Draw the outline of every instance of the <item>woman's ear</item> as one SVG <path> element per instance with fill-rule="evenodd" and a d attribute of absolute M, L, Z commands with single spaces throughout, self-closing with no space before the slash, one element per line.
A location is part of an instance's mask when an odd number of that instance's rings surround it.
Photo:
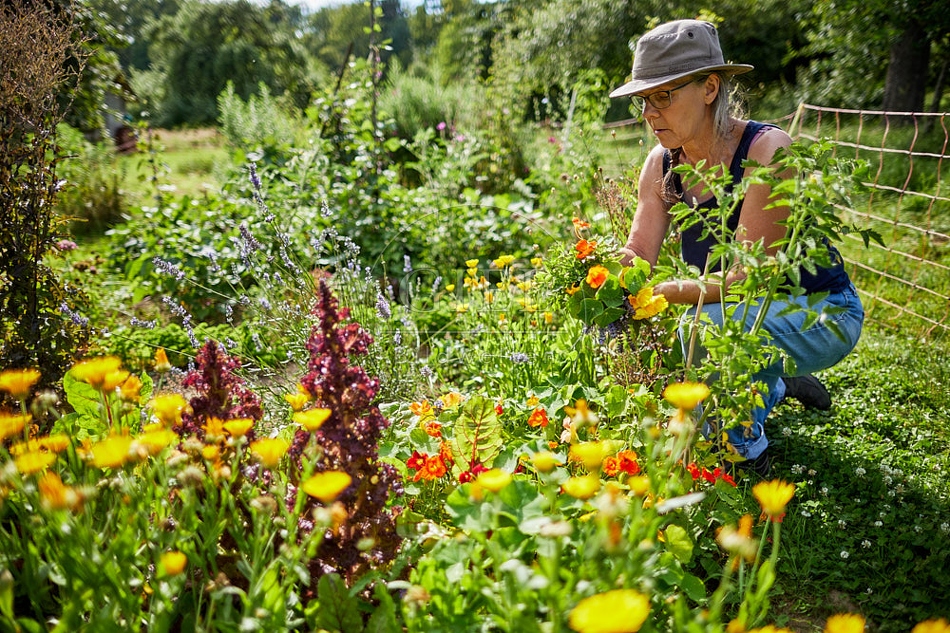
<path fill-rule="evenodd" d="M 713 73 L 707 77 L 704 86 L 705 92 L 704 99 L 704 103 L 708 105 L 714 102 L 717 96 L 721 86 L 721 79 L 718 74 Z"/>

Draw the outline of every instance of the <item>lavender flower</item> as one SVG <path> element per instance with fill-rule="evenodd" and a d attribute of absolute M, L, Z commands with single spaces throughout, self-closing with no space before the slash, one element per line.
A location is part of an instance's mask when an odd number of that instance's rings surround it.
<path fill-rule="evenodd" d="M 182 281 L 186 276 L 184 272 L 172 263 L 155 256 L 152 260 L 153 264 L 158 271 L 173 276 L 178 281 Z"/>
<path fill-rule="evenodd" d="M 253 163 L 249 163 L 248 168 L 251 182 L 256 191 L 260 192 L 262 188 L 262 183 L 256 169 L 256 167 Z"/>
<path fill-rule="evenodd" d="M 60 311 L 76 325 L 83 327 L 87 326 L 89 322 L 88 318 L 82 316 L 78 313 L 71 310 L 65 302 L 63 302 L 60 307 Z"/>
<path fill-rule="evenodd" d="M 509 357 L 510 361 L 516 364 L 522 364 L 526 363 L 531 359 L 528 355 L 522 352 L 513 352 Z"/>
<path fill-rule="evenodd" d="M 135 327 L 146 329 L 154 329 L 158 324 L 157 320 L 151 320 L 147 321 L 138 319 L 138 318 L 133 316 L 130 320 L 130 326 Z"/>
<path fill-rule="evenodd" d="M 376 306 L 377 315 L 378 315 L 380 319 L 389 320 L 392 315 L 390 304 L 380 292 L 377 297 Z"/>
<path fill-rule="evenodd" d="M 404 264 L 403 273 L 409 273 L 413 270 L 410 257 L 409 255 L 404 255 Z"/>

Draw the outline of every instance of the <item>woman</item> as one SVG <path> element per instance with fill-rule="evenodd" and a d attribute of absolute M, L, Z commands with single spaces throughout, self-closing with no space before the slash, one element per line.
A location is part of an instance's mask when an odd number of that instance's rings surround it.
<path fill-rule="evenodd" d="M 753 69 L 747 64 L 725 64 L 715 26 L 699 20 L 680 20 L 661 25 L 642 36 L 637 43 L 631 81 L 610 93 L 610 97 L 632 96 L 660 143 L 646 157 L 639 181 L 637 206 L 627 243 L 622 250 L 626 265 L 635 255 L 655 265 L 671 224 L 670 208 L 680 200 L 701 211 L 719 206 L 700 185 L 686 188 L 670 167 L 684 164 L 714 166 L 729 170 L 735 184 L 749 173 L 741 167 L 746 158 L 760 165 L 772 165 L 776 151 L 792 144 L 789 136 L 777 127 L 732 116 L 728 99 L 731 77 Z M 768 412 L 784 397 L 795 397 L 806 405 L 825 410 L 831 405 L 829 393 L 811 373 L 834 365 L 855 348 L 865 313 L 836 251 L 831 251 L 836 264 L 811 275 L 803 270 L 801 283 L 806 295 L 793 300 L 805 307 L 808 294 L 828 292 L 828 296 L 810 309 L 818 311 L 835 305 L 844 309 L 834 317 L 838 329 L 845 334 L 843 341 L 822 321 L 803 332 L 804 314 L 779 315 L 787 305 L 780 301 L 773 303 L 763 323 L 774 345 L 785 350 L 795 362 L 797 377 L 787 375 L 781 362 L 754 376 L 767 387 L 763 408 L 753 410 L 753 427 L 728 430 L 729 444 L 747 461 L 737 464 L 764 475 L 768 470 L 767 440 L 763 425 Z M 785 227 L 780 223 L 788 217 L 788 206 L 766 208 L 772 196 L 767 184 L 752 184 L 728 224 L 736 240 L 753 243 L 761 239 L 770 255 L 779 250 L 771 245 L 785 236 Z M 696 281 L 676 280 L 659 283 L 653 292 L 664 295 L 668 302 L 696 306 L 702 298 L 702 310 L 716 323 L 722 324 L 721 291 L 741 278 L 741 272 L 732 269 L 724 274 L 712 265 L 704 282 L 705 296 Z M 681 231 L 681 251 L 684 261 L 704 272 L 715 237 L 702 238 L 700 225 Z M 755 319 L 757 308 L 751 308 L 748 323 Z"/>

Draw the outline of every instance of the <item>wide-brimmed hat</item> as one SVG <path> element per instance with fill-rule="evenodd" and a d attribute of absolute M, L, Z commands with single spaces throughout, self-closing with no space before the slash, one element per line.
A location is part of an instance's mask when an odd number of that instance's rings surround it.
<path fill-rule="evenodd" d="M 731 74 L 740 74 L 752 70 L 753 66 L 745 64 L 725 64 L 717 32 L 713 23 L 697 20 L 677 20 L 660 25 L 643 35 L 637 42 L 632 71 L 632 80 L 610 93 L 611 98 L 635 94 L 680 78 L 700 72 L 719 72 Z"/>

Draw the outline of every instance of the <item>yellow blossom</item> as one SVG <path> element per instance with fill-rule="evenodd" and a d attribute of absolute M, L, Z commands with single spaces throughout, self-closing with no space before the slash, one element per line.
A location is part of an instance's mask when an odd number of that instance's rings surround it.
<path fill-rule="evenodd" d="M 149 428 L 135 439 L 135 443 L 146 450 L 150 455 L 158 454 L 164 448 L 178 441 L 178 435 L 172 431 L 161 425 L 154 425 L 154 428 Z"/>
<path fill-rule="evenodd" d="M 215 442 L 224 438 L 224 429 L 223 427 L 224 421 L 219 418 L 213 416 L 208 418 L 203 428 L 205 432 L 205 442 Z"/>
<path fill-rule="evenodd" d="M 450 293 L 454 291 L 456 287 L 455 284 L 450 284 L 446 285 L 445 290 L 446 292 Z"/>
<path fill-rule="evenodd" d="M 0 412 L 0 441 L 7 439 L 21 433 L 26 425 L 31 419 L 30 414 L 11 414 Z"/>
<path fill-rule="evenodd" d="M 316 407 L 307 410 L 294 413 L 293 420 L 299 424 L 308 431 L 313 432 L 319 430 L 333 412 L 327 408 Z"/>
<path fill-rule="evenodd" d="M 304 392 L 299 391 L 289 394 L 284 394 L 283 398 L 291 407 L 292 411 L 297 412 L 301 411 L 306 404 L 310 399 L 310 395 Z"/>
<path fill-rule="evenodd" d="M 465 263 L 466 267 L 472 269 L 477 267 L 479 263 L 479 259 L 470 259 L 465 261 Z"/>
<path fill-rule="evenodd" d="M 541 451 L 532 455 L 531 462 L 538 471 L 544 473 L 548 473 L 561 463 L 555 454 L 549 451 Z"/>
<path fill-rule="evenodd" d="M 469 311 L 469 304 L 463 302 L 459 302 L 454 304 L 453 308 L 457 314 L 463 314 Z"/>
<path fill-rule="evenodd" d="M 167 357 L 165 349 L 160 347 L 155 351 L 154 362 L 154 370 L 160 373 L 164 373 L 171 370 L 172 367 Z"/>
<path fill-rule="evenodd" d="M 317 473 L 301 484 L 301 490 L 307 494 L 319 500 L 324 503 L 332 503 L 352 483 L 352 479 L 350 475 L 341 471 L 326 471 Z"/>
<path fill-rule="evenodd" d="M 648 597 L 632 589 L 617 589 L 585 598 L 579 602 L 569 615 L 569 626 L 579 633 L 636 633 L 640 629 L 650 613 L 650 601 Z"/>
<path fill-rule="evenodd" d="M 0 373 L 0 391 L 4 391 L 10 394 L 14 399 L 22 401 L 29 397 L 32 389 L 41 376 L 41 373 L 35 369 L 25 369 L 23 370 L 6 370 Z"/>
<path fill-rule="evenodd" d="M 515 257 L 511 255 L 503 255 L 492 261 L 492 265 L 500 269 L 504 268 L 511 265 L 515 261 Z"/>
<path fill-rule="evenodd" d="M 215 445 L 207 445 L 202 448 L 202 457 L 209 461 L 213 461 L 217 460 L 220 456 L 220 450 L 219 446 Z"/>
<path fill-rule="evenodd" d="M 554 321 L 554 317 L 553 313 L 549 311 L 545 311 L 543 317 L 544 315 L 544 320 L 546 324 L 550 324 Z"/>
<path fill-rule="evenodd" d="M 590 472 L 599 469 L 604 460 L 607 455 L 607 448 L 603 442 L 586 442 L 572 445 L 570 449 L 569 460 L 582 463 Z"/>
<path fill-rule="evenodd" d="M 232 437 L 243 437 L 253 428 L 254 420 L 249 418 L 240 418 L 226 421 L 223 425 L 224 430 Z"/>
<path fill-rule="evenodd" d="M 455 391 L 445 394 L 441 399 L 443 404 L 443 408 L 447 409 L 451 409 L 459 405 L 462 401 L 462 397 L 460 393 Z"/>
<path fill-rule="evenodd" d="M 937 619 L 930 619 L 919 623 L 913 628 L 911 633 L 950 633 L 950 622 L 943 618 Z"/>
<path fill-rule="evenodd" d="M 577 427 L 596 424 L 599 418 L 594 412 L 589 409 L 586 400 L 582 399 L 578 399 L 575 403 L 573 407 L 568 406 L 564 407 L 565 413 L 570 416 L 573 424 Z"/>
<path fill-rule="evenodd" d="M 187 556 L 183 553 L 179 551 L 170 551 L 162 554 L 160 561 L 160 566 L 167 576 L 175 576 L 184 572 L 187 564 Z"/>
<path fill-rule="evenodd" d="M 120 398 L 124 401 L 137 404 L 139 402 L 141 389 L 143 385 L 140 379 L 134 375 L 130 375 L 121 385 L 119 391 Z"/>
<path fill-rule="evenodd" d="M 62 481 L 59 475 L 54 472 L 46 472 L 39 479 L 37 485 L 42 505 L 48 509 L 56 510 L 73 508 L 79 503 L 80 497 L 74 489 L 65 485 Z"/>
<path fill-rule="evenodd" d="M 646 495 L 650 488 L 650 481 L 648 476 L 644 475 L 636 476 L 628 478 L 627 483 L 631 491 L 635 496 L 642 497 Z"/>
<path fill-rule="evenodd" d="M 91 449 L 92 463 L 96 468 L 116 468 L 122 466 L 129 458 L 132 445 L 132 438 L 125 435 L 113 435 L 93 445 Z"/>
<path fill-rule="evenodd" d="M 764 512 L 772 518 L 779 517 L 783 514 L 788 503 L 794 495 L 795 487 L 793 484 L 778 480 L 760 482 L 753 487 L 753 494 L 760 504 Z"/>
<path fill-rule="evenodd" d="M 15 465 L 18 471 L 24 475 L 29 475 L 44 470 L 54 463 L 57 459 L 56 454 L 44 451 L 30 451 L 22 454 L 15 459 Z"/>
<path fill-rule="evenodd" d="M 104 376 L 101 388 L 104 393 L 111 394 L 119 387 L 129 378 L 130 374 L 128 371 L 117 369 L 117 370 L 110 372 Z"/>
<path fill-rule="evenodd" d="M 286 440 L 279 438 L 264 438 L 255 441 L 250 444 L 250 451 L 265 467 L 272 468 L 276 467 L 291 445 Z"/>
<path fill-rule="evenodd" d="M 512 482 L 512 475 L 505 471 L 497 468 L 493 468 L 478 475 L 475 483 L 480 487 L 496 493 L 500 491 Z"/>
<path fill-rule="evenodd" d="M 70 443 L 70 438 L 64 434 L 55 434 L 43 437 L 37 439 L 38 447 L 55 453 L 59 453 L 67 449 Z"/>
<path fill-rule="evenodd" d="M 532 266 L 536 268 L 540 268 L 543 264 L 543 260 L 542 257 L 533 257 L 535 258 L 531 258 L 530 262 Z"/>
<path fill-rule="evenodd" d="M 640 320 L 649 318 L 667 309 L 669 304 L 666 298 L 662 295 L 653 295 L 653 288 L 649 286 L 645 286 L 639 290 L 637 294 L 628 297 L 628 301 L 634 309 L 633 320 Z"/>
<path fill-rule="evenodd" d="M 850 613 L 848 614 L 839 614 L 829 617 L 825 626 L 824 633 L 864 633 L 866 621 L 864 617 L 858 614 Z"/>
<path fill-rule="evenodd" d="M 113 356 L 105 356 L 81 361 L 73 366 L 71 370 L 72 375 L 78 380 L 89 384 L 96 389 L 102 389 L 107 376 L 119 370 L 121 365 L 121 360 Z"/>
<path fill-rule="evenodd" d="M 752 537 L 752 516 L 747 514 L 741 517 L 737 528 L 730 525 L 726 525 L 719 530 L 716 539 L 720 546 L 729 553 L 740 556 L 751 562 L 754 558 L 758 548 L 758 544 Z"/>
<path fill-rule="evenodd" d="M 691 411 L 710 394 L 709 387 L 704 383 L 685 382 L 669 384 L 663 391 L 663 396 L 666 400 L 679 409 L 685 411 Z"/>
<path fill-rule="evenodd" d="M 793 633 L 791 630 L 783 627 L 777 627 L 773 625 L 768 625 L 748 631 L 748 633 Z"/>
<path fill-rule="evenodd" d="M 181 394 L 174 393 L 156 396 L 150 401 L 149 405 L 153 413 L 161 423 L 167 426 L 174 426 L 180 424 L 182 413 L 189 408 L 188 403 Z"/>
<path fill-rule="evenodd" d="M 569 495 L 582 500 L 587 500 L 594 496 L 600 488 L 601 483 L 599 478 L 595 475 L 583 475 L 569 478 L 562 486 L 563 491 Z"/>

